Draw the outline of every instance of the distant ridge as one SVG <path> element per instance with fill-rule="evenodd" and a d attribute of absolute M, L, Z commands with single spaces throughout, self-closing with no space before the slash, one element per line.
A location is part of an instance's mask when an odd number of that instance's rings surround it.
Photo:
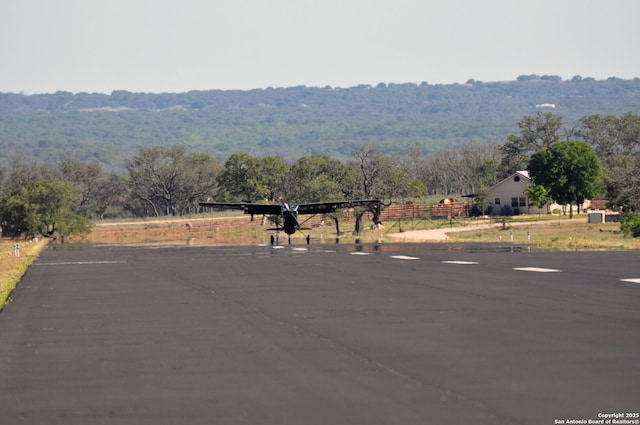
<path fill-rule="evenodd" d="M 213 153 L 222 159 L 235 152 L 246 152 L 256 156 L 279 155 L 291 161 L 306 155 L 324 154 L 341 159 L 349 159 L 352 148 L 371 143 L 386 152 L 406 152 L 409 147 L 417 147 L 426 153 L 469 140 L 503 142 L 509 134 L 517 132 L 517 123 L 525 116 L 541 111 L 562 115 L 568 127 L 575 125 L 581 117 L 592 115 L 621 115 L 627 112 L 640 113 L 640 79 L 626 80 L 611 78 L 604 80 L 577 77 L 563 81 L 559 77 L 530 75 L 520 77 L 515 81 L 488 83 L 472 80 L 464 84 L 396 84 L 362 85 L 348 88 L 312 87 L 305 86 L 248 90 L 218 90 L 155 94 L 114 91 L 110 95 L 60 92 L 49 94 L 28 95 L 0 93 L 0 160 L 6 165 L 16 155 L 27 161 L 35 159 L 54 164 L 69 156 L 84 160 L 96 159 L 110 169 L 121 169 L 124 160 L 147 145 L 182 145 L 190 150 Z"/>

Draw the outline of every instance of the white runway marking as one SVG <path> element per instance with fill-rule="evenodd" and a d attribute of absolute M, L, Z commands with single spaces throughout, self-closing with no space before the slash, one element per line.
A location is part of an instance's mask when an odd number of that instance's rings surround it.
<path fill-rule="evenodd" d="M 640 284 L 640 278 L 628 278 L 626 279 L 619 279 L 624 282 L 636 283 Z"/>
<path fill-rule="evenodd" d="M 418 257 L 406 256 L 402 255 L 398 255 L 396 256 L 392 256 L 390 257 L 394 259 L 407 260 L 417 260 L 420 258 Z"/>
<path fill-rule="evenodd" d="M 82 265 L 105 264 L 125 264 L 128 262 L 126 261 L 87 261 L 85 262 L 67 262 L 45 263 L 35 263 L 32 265 L 37 266 L 48 266 L 69 265 Z"/>
<path fill-rule="evenodd" d="M 450 260 L 452 261 L 442 261 L 442 263 L 449 264 L 468 265 L 476 265 L 480 263 L 473 261 L 472 261 Z"/>
<path fill-rule="evenodd" d="M 349 254 L 354 255 L 360 255 L 364 256 L 371 255 L 371 253 L 365 252 L 352 252 Z"/>
<path fill-rule="evenodd" d="M 293 251 L 297 251 L 300 252 L 304 251 L 305 252 L 309 250 L 306 248 L 293 248 Z"/>
<path fill-rule="evenodd" d="M 553 269 L 534 267 L 524 267 L 522 268 L 513 268 L 513 270 L 522 271 L 538 272 L 543 273 L 561 272 L 562 271 L 557 269 Z"/>

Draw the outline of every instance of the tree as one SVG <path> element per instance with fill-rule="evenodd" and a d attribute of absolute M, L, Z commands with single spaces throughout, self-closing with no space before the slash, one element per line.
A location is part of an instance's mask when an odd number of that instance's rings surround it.
<path fill-rule="evenodd" d="M 456 150 L 452 149 L 443 149 L 435 152 L 424 159 L 423 164 L 420 168 L 419 178 L 424 181 L 431 194 L 439 194 L 448 195 L 454 193 L 458 193 L 462 192 L 456 184 L 456 179 L 455 175 L 460 166 Z"/>
<path fill-rule="evenodd" d="M 2 225 L 3 235 L 7 236 L 18 237 L 23 234 L 28 235 L 34 235 L 39 234 L 47 236 L 59 235 L 63 238 L 71 235 L 88 233 L 92 227 L 90 221 L 76 212 L 77 200 L 75 196 L 73 187 L 69 182 L 39 181 L 28 183 L 5 194 L 0 201 L 0 218 Z"/>
<path fill-rule="evenodd" d="M 525 116 L 518 124 L 521 134 L 519 135 L 509 135 L 506 142 L 502 148 L 503 156 L 502 160 L 503 176 L 506 176 L 520 170 L 526 169 L 529 158 L 532 154 L 541 150 L 550 148 L 556 142 L 560 140 L 560 130 L 563 124 L 563 117 L 560 115 L 555 115 L 551 113 L 543 113 L 539 111 L 535 116 Z"/>
<path fill-rule="evenodd" d="M 345 188 L 351 185 L 349 170 L 339 160 L 323 155 L 315 155 L 301 158 L 292 165 L 287 176 L 286 198 L 300 202 L 319 202 L 345 199 Z M 334 220 L 337 234 L 340 234 L 339 221 L 346 212 L 341 210 L 328 215 Z"/>
<path fill-rule="evenodd" d="M 185 168 L 181 176 L 182 195 L 181 197 L 180 214 L 191 213 L 199 209 L 198 203 L 204 200 L 213 198 L 215 196 L 217 187 L 217 177 L 222 173 L 222 165 L 220 161 L 209 153 L 195 153 L 188 155 L 185 159 Z"/>
<path fill-rule="evenodd" d="M 351 150 L 355 160 L 347 164 L 353 170 L 353 174 L 359 182 L 352 192 L 365 199 L 393 199 L 412 196 L 426 192 L 427 186 L 422 182 L 411 179 L 408 170 L 410 168 L 417 168 L 421 166 L 417 160 L 409 167 L 403 167 L 403 162 L 398 155 L 386 155 L 376 148 L 368 145 Z M 362 217 L 368 211 L 373 212 L 375 224 L 379 226 L 380 204 L 374 209 L 361 208 L 355 210 L 356 222 L 356 234 L 359 234 L 362 227 Z"/>
<path fill-rule="evenodd" d="M 473 194 L 477 195 L 487 192 L 489 188 L 498 182 L 499 170 L 499 164 L 501 159 L 500 146 L 496 143 L 482 143 L 474 141 L 468 141 L 458 147 L 439 150 L 426 157 L 419 151 L 411 148 L 405 167 L 411 176 L 422 181 L 430 193 L 446 195 L 455 194 Z"/>
<path fill-rule="evenodd" d="M 621 224 L 621 229 L 625 237 L 640 237 L 640 215 L 630 214 L 626 214 Z"/>
<path fill-rule="evenodd" d="M 270 191 L 264 181 L 263 175 L 260 169 L 260 160 L 246 153 L 237 153 L 232 155 L 225 161 L 224 170 L 217 179 L 220 189 L 218 198 L 237 200 L 241 200 L 247 202 L 254 202 L 268 197 Z"/>
<path fill-rule="evenodd" d="M 83 162 L 72 157 L 69 157 L 62 161 L 60 167 L 61 176 L 63 180 L 72 183 L 78 202 L 78 212 L 85 216 L 89 217 L 95 212 L 97 199 L 100 195 L 99 192 L 102 188 L 99 183 L 104 176 L 104 170 L 101 164 L 96 161 Z"/>
<path fill-rule="evenodd" d="M 532 155 L 529 164 L 529 172 L 535 184 L 541 185 L 548 189 L 550 197 L 560 204 L 582 204 L 586 199 L 591 198 L 601 193 L 602 188 L 601 183 L 602 174 L 600 162 L 595 152 L 586 142 L 572 140 L 555 144 Z M 573 208 L 570 206 L 570 216 L 573 217 Z"/>
<path fill-rule="evenodd" d="M 628 113 L 621 117 L 612 115 L 606 116 L 594 115 L 585 117 L 580 120 L 582 126 L 580 134 L 595 150 L 602 162 L 603 170 L 603 180 L 607 190 L 607 196 L 613 206 L 629 208 L 636 210 L 640 209 L 640 156 L 640 115 Z"/>
<path fill-rule="evenodd" d="M 285 160 L 279 156 L 266 156 L 260 160 L 260 173 L 269 192 L 268 196 L 271 201 L 275 201 L 280 196 L 284 195 L 286 183 L 285 183 L 287 174 L 289 171 L 289 166 Z"/>
<path fill-rule="evenodd" d="M 132 195 L 156 216 L 165 215 L 178 215 L 195 209 L 198 201 L 213 196 L 213 190 L 220 167 L 215 158 L 208 154 L 187 154 L 186 149 L 180 146 L 165 148 L 157 146 L 140 149 L 139 153 L 126 162 L 126 166 Z"/>
<path fill-rule="evenodd" d="M 126 162 L 125 166 L 128 171 L 131 192 L 135 197 L 152 210 L 154 216 L 167 215 L 175 213 L 174 199 L 176 184 L 176 172 L 175 168 L 176 156 L 185 153 L 174 150 L 170 152 L 159 146 L 155 146 L 141 149 L 139 153 Z"/>
<path fill-rule="evenodd" d="M 30 161 L 28 162 L 19 157 L 13 159 L 11 168 L 11 172 L 8 179 L 7 185 L 9 189 L 14 189 L 31 182 L 50 180 L 51 181 L 58 181 L 62 179 L 60 173 L 57 169 L 50 165 L 37 160 Z"/>
<path fill-rule="evenodd" d="M 358 182 L 356 187 L 353 191 L 357 197 L 361 197 L 365 199 L 386 199 L 410 196 L 415 195 L 412 191 L 411 179 L 406 169 L 401 166 L 402 161 L 396 156 L 391 156 L 383 154 L 379 149 L 369 145 L 365 145 L 350 151 L 355 159 L 348 164 L 354 171 L 358 178 Z"/>
<path fill-rule="evenodd" d="M 487 190 L 498 182 L 498 168 L 500 160 L 500 146 L 496 143 L 481 143 L 474 141 L 465 142 L 459 149 L 459 163 L 460 187 L 458 193 L 469 194 L 474 194 Z"/>
<path fill-rule="evenodd" d="M 296 161 L 290 168 L 287 178 L 286 198 L 300 202 L 318 202 L 334 200 L 341 200 L 345 199 L 345 194 L 344 189 L 348 184 L 348 170 L 339 160 L 331 158 L 325 155 L 304 156 Z"/>
<path fill-rule="evenodd" d="M 99 219 L 102 220 L 109 216 L 115 217 L 120 216 L 126 211 L 127 200 L 130 199 L 131 194 L 130 187 L 125 176 L 110 174 L 99 181 L 97 186 L 96 197 L 93 204 L 94 208 L 94 212 Z"/>
<path fill-rule="evenodd" d="M 533 205 L 540 209 L 544 207 L 549 200 L 549 193 L 548 189 L 541 185 L 536 184 L 532 184 L 527 187 L 527 196 Z"/>

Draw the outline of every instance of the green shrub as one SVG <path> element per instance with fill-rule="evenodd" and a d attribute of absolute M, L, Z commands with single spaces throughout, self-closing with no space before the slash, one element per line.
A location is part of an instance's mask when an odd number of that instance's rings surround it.
<path fill-rule="evenodd" d="M 624 218 L 621 223 L 621 230 L 626 237 L 640 237 L 640 215 L 631 214 L 627 214 Z"/>

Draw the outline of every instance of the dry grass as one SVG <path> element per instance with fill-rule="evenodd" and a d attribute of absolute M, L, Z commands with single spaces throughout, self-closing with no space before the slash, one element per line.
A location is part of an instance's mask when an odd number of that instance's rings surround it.
<path fill-rule="evenodd" d="M 499 228 L 456 233 L 449 234 L 450 240 L 458 242 L 487 242 L 510 241 L 512 231 L 514 243 L 529 244 L 536 247 L 548 249 L 573 250 L 588 249 L 640 249 L 640 239 L 625 238 L 620 232 L 620 223 L 588 224 L 585 217 L 578 217 L 573 219 L 560 222 L 538 223 L 513 225 L 508 224 L 505 229 Z"/>
<path fill-rule="evenodd" d="M 253 243 L 261 238 L 262 234 L 261 222 L 258 218 L 252 222 L 248 216 L 220 217 L 209 217 L 149 220 L 142 220 L 125 222 L 99 223 L 93 228 L 91 234 L 79 240 L 75 240 L 71 242 L 86 242 L 98 244 L 153 245 L 162 244 L 169 245 L 231 245 L 243 242 Z"/>
<path fill-rule="evenodd" d="M 184 219 L 167 219 L 161 220 L 106 223 L 98 223 L 93 229 L 92 233 L 81 240 L 77 240 L 72 242 L 86 242 L 98 244 L 155 245 L 175 245 L 210 246 L 252 244 L 269 244 L 271 235 L 275 232 L 265 230 L 274 224 L 262 221 L 261 217 L 257 217 L 252 222 L 249 216 L 209 216 L 200 218 Z M 314 240 L 331 242 L 336 239 L 335 228 L 332 221 L 328 220 L 326 225 L 317 227 L 307 232 L 297 232 L 291 237 L 292 244 L 305 244 L 306 235 L 310 233 Z M 341 230 L 348 230 L 339 237 L 342 242 L 355 241 L 356 237 L 352 235 L 353 223 L 344 223 Z M 364 231 L 360 238 L 364 242 L 374 241 L 381 238 L 382 230 Z M 281 232 L 280 237 L 280 243 L 286 243 L 288 236 Z"/>
<path fill-rule="evenodd" d="M 33 241 L 25 242 L 20 240 L 20 258 L 15 258 L 13 246 L 16 242 L 8 239 L 0 239 L 0 310 L 11 300 L 10 295 L 28 268 L 35 260 L 43 249 L 47 246 L 48 240 L 41 239 L 37 242 Z"/>
<path fill-rule="evenodd" d="M 85 241 L 95 243 L 111 243 L 145 245 L 169 244 L 176 245 L 229 245 L 269 243 L 271 232 L 263 229 L 272 226 L 267 222 L 263 223 L 258 216 L 253 223 L 248 216 L 213 215 L 189 219 L 173 219 L 97 224 L 92 233 Z M 499 228 L 449 234 L 450 240 L 456 242 L 488 242 L 509 241 L 512 230 L 514 243 L 527 244 L 546 249 L 640 249 L 640 239 L 629 239 L 622 236 L 618 223 L 588 224 L 585 214 L 571 219 L 564 217 L 558 223 L 559 216 L 536 216 L 517 216 L 507 221 L 505 229 Z M 451 222 L 447 220 L 411 220 L 386 222 L 386 229 L 365 230 L 359 237 L 353 235 L 353 222 L 345 220 L 341 222 L 340 242 L 347 243 L 359 240 L 366 243 L 384 240 L 385 234 L 397 232 L 401 229 L 408 230 L 418 230 L 440 228 L 452 226 L 468 226 L 488 223 L 488 219 L 458 219 Z M 292 236 L 292 244 L 305 244 L 306 233 L 310 233 L 314 241 L 332 243 L 337 238 L 332 220 L 327 220 L 324 226 L 319 226 L 308 232 L 298 232 Z M 286 243 L 286 235 L 281 234 L 280 243 Z M 526 236 L 529 230 L 530 239 Z M 493 219 L 495 223 L 501 220 Z"/>

